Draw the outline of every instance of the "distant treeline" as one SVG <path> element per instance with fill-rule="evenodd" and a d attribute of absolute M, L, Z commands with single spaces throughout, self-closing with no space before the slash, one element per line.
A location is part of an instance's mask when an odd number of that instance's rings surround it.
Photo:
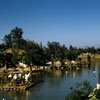
<path fill-rule="evenodd" d="M 57 60 L 63 61 L 64 59 L 75 60 L 79 54 L 83 53 L 87 53 L 87 52 L 95 54 L 97 53 L 100 54 L 100 48 L 97 48 L 97 49 L 93 47 L 79 48 L 75 47 L 74 48 L 71 44 L 69 48 L 68 48 L 64 45 L 62 45 L 58 42 L 49 42 L 48 40 L 47 46 L 43 46 L 42 43 L 37 43 L 33 41 L 29 40 L 25 40 L 23 37 L 23 30 L 21 28 L 15 27 L 16 28 L 12 29 L 10 33 L 4 36 L 3 41 L 2 45 L 1 43 L 0 46 L 0 51 L 1 53 L 8 49 L 11 49 L 12 51 L 12 56 L 13 54 L 12 60 L 15 64 L 16 63 L 19 61 L 24 61 L 26 64 L 30 65 L 30 64 L 34 65 L 34 64 L 38 65 L 45 64 L 45 62 Z M 22 51 L 24 52 L 19 56 L 19 52 L 23 52 Z"/>

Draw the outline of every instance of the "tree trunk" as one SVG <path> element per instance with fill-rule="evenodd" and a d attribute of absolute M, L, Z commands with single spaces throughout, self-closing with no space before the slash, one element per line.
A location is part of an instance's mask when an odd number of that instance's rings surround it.
<path fill-rule="evenodd" d="M 30 65 L 30 72 L 32 75 L 32 65 Z"/>

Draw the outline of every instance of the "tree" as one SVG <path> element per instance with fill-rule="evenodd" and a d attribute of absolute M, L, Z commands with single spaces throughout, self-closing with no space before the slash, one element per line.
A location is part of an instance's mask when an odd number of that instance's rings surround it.
<path fill-rule="evenodd" d="M 47 47 L 48 45 L 47 53 L 49 54 L 46 54 L 50 56 L 50 60 L 53 60 L 51 59 L 56 60 L 62 60 L 63 56 L 64 56 L 63 53 L 64 55 L 62 47 L 59 42 L 50 42 L 52 43 L 48 42 Z"/>
<path fill-rule="evenodd" d="M 7 35 L 4 36 L 4 39 L 3 39 L 7 47 L 7 48 L 11 48 L 13 46 L 17 48 L 21 48 L 23 39 L 22 34 L 23 36 L 23 32 L 21 28 L 15 27 L 15 28 L 11 30 L 11 32 Z"/>
<path fill-rule="evenodd" d="M 31 66 L 34 65 L 42 65 L 44 62 L 43 55 L 43 51 L 41 43 L 39 46 L 39 44 L 34 42 L 35 41 L 27 41 L 27 45 L 26 43 L 27 48 L 25 52 L 24 59 L 25 63 L 29 65 L 32 70 Z"/>
<path fill-rule="evenodd" d="M 89 98 L 88 97 L 92 90 L 93 90 L 92 87 L 91 87 L 89 82 L 87 81 L 83 81 L 85 82 L 75 84 L 75 87 L 71 89 L 73 89 L 74 90 L 70 93 L 72 94 L 69 94 L 66 98 L 66 100 L 88 100 Z"/>
<path fill-rule="evenodd" d="M 18 60 L 19 54 L 19 50 L 14 48 L 12 48 L 12 59 L 11 59 L 14 64 L 17 64 L 19 59 Z"/>
<path fill-rule="evenodd" d="M 18 48 L 22 47 L 21 46 L 21 44 L 23 32 L 21 28 L 15 27 L 15 29 L 11 30 L 11 33 L 10 33 L 12 36 L 13 45 Z"/>
<path fill-rule="evenodd" d="M 67 53 L 67 59 L 71 60 L 75 60 L 79 54 L 79 53 L 77 48 L 72 46 L 71 44 Z"/>
<path fill-rule="evenodd" d="M 4 39 L 4 42 L 7 48 L 11 48 L 13 43 L 12 42 L 12 35 L 10 34 L 6 35 L 5 34 L 3 41 Z"/>
<path fill-rule="evenodd" d="M 95 96 L 97 100 L 100 100 L 100 89 L 96 89 L 94 92 L 94 96 Z"/>
<path fill-rule="evenodd" d="M 3 52 L 6 48 L 5 44 L 0 44 L 0 52 Z"/>

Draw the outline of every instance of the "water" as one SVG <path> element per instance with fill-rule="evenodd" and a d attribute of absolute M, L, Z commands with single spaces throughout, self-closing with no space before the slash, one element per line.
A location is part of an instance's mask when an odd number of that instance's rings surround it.
<path fill-rule="evenodd" d="M 30 89 L 25 92 L 23 91 L 19 91 L 21 92 L 17 91 L 16 92 L 14 91 L 0 91 L 0 100 L 29 100 L 65 100 L 65 96 L 69 93 L 71 92 L 70 87 L 73 86 L 74 83 L 81 82 L 85 80 L 88 80 L 91 84 L 92 87 L 96 87 L 96 85 L 98 81 L 98 64 L 95 64 L 95 66 L 93 66 L 90 68 L 82 68 L 81 70 L 75 71 L 67 71 L 69 72 L 65 71 L 57 70 L 51 71 L 53 70 L 48 70 L 45 72 L 40 73 L 36 74 L 34 74 L 34 80 L 38 79 L 39 77 L 42 81 L 41 82 L 34 86 Z"/>

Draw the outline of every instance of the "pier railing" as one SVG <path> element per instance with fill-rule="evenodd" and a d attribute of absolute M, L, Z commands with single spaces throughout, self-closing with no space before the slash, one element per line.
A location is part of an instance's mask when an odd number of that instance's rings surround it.
<path fill-rule="evenodd" d="M 1 81 L 0 86 L 9 86 L 7 87 L 14 86 L 25 86 L 30 84 L 30 82 L 27 82 L 27 83 L 24 81 Z"/>

